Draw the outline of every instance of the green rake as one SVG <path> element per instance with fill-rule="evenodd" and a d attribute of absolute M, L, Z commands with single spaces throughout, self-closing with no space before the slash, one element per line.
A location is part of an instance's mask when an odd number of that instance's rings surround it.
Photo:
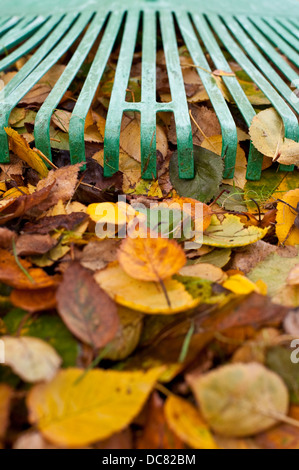
<path fill-rule="evenodd" d="M 248 127 L 256 113 L 236 78 L 232 73 L 223 50 L 227 51 L 262 91 L 279 113 L 284 123 L 286 137 L 297 141 L 299 137 L 296 113 L 299 109 L 299 102 L 289 86 L 299 84 L 299 76 L 290 64 L 299 65 L 299 2 L 295 0 L 225 0 L 118 0 L 2 0 L 0 24 L 0 71 L 7 69 L 23 56 L 33 50 L 31 57 L 0 93 L 0 163 L 10 162 L 7 136 L 4 129 L 8 124 L 10 113 L 22 98 L 67 51 L 80 36 L 79 44 L 63 73 L 37 114 L 34 127 L 35 145 L 51 160 L 50 120 L 61 99 L 73 81 L 97 38 L 101 37 L 98 49 L 73 111 L 69 127 L 70 159 L 73 164 L 85 160 L 84 126 L 86 117 L 116 40 L 121 33 L 121 44 L 107 117 L 104 142 L 104 175 L 110 178 L 119 168 L 119 144 L 122 116 L 125 111 L 140 112 L 142 178 L 149 179 L 156 178 L 156 113 L 161 112 L 172 112 L 175 117 L 180 177 L 187 179 L 194 177 L 192 132 L 178 50 L 176 28 L 179 30 L 220 122 L 223 143 L 222 154 L 225 164 L 224 178 L 233 178 L 237 144 L 236 126 L 228 106 L 215 80 L 205 55 L 209 54 L 215 69 L 231 73 L 222 77 Z M 156 35 L 158 25 L 161 31 L 172 101 L 164 103 L 156 101 Z M 141 102 L 126 102 L 126 95 L 137 35 L 141 24 L 142 31 Z M 258 180 L 261 174 L 262 156 L 251 144 L 246 179 Z M 293 170 L 290 166 L 280 166 L 284 170 Z"/>

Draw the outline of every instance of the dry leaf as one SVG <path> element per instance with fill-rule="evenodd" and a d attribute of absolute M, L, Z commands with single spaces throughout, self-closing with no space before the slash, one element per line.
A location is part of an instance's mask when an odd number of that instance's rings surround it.
<path fill-rule="evenodd" d="M 1 441 L 5 435 L 7 427 L 8 427 L 10 411 L 10 405 L 13 393 L 13 391 L 11 387 L 1 382 L 0 387 L 0 443 Z"/>
<path fill-rule="evenodd" d="M 190 309 L 194 307 L 200 303 L 200 299 L 195 299 L 188 293 L 180 282 L 172 279 L 165 279 L 164 284 L 170 304 L 170 307 L 168 304 L 162 288 L 158 283 L 154 282 L 136 280 L 126 274 L 117 263 L 112 263 L 103 270 L 96 273 L 95 277 L 96 281 L 108 294 L 112 298 L 119 304 L 144 313 L 157 314 L 171 314 L 176 313 Z"/>
<path fill-rule="evenodd" d="M 278 202 L 277 207 L 277 213 L 276 234 L 280 243 L 286 245 L 299 245 L 299 228 L 294 225 L 297 214 L 296 209 L 297 205 L 299 202 L 299 189 L 295 189 L 285 193 L 280 199 L 286 203 L 285 205 L 283 202 Z M 294 208 L 289 207 L 287 203 Z"/>
<path fill-rule="evenodd" d="M 37 312 L 49 310 L 56 308 L 56 287 L 49 287 L 44 289 L 34 290 L 25 290 L 15 289 L 11 292 L 10 296 L 10 300 L 13 305 L 22 309 L 29 312 Z"/>
<path fill-rule="evenodd" d="M 44 270 L 37 268 L 33 268 L 31 264 L 26 260 L 19 260 L 19 262 L 23 268 L 23 271 L 20 267 L 12 254 L 4 250 L 0 249 L 0 281 L 8 285 L 17 289 L 26 289 L 35 290 L 57 285 L 59 279 L 58 276 L 49 276 Z"/>
<path fill-rule="evenodd" d="M 122 241 L 118 254 L 118 259 L 121 266 L 126 273 L 133 278 L 145 281 L 153 281 L 157 282 L 170 277 L 179 271 L 186 262 L 186 258 L 183 250 L 175 240 L 171 240 L 164 238 L 129 238 Z"/>
<path fill-rule="evenodd" d="M 298 166 L 299 162 L 299 143 L 284 137 L 285 131 L 283 122 L 280 116 L 274 108 L 269 108 L 258 113 L 253 119 L 249 131 L 254 146 L 263 154 L 282 164 L 289 165 L 293 164 Z"/>
<path fill-rule="evenodd" d="M 205 420 L 214 431 L 222 435 L 236 437 L 248 436 L 266 430 L 278 422 L 280 416 L 284 417 L 287 413 L 289 398 L 286 386 L 279 376 L 257 363 L 233 364 L 220 367 L 191 381 L 191 386 Z"/>
<path fill-rule="evenodd" d="M 5 128 L 6 133 L 10 138 L 10 144 L 12 152 L 18 156 L 22 160 L 27 163 L 30 167 L 37 171 L 42 178 L 46 177 L 48 175 L 49 171 L 46 165 L 40 156 L 33 150 L 29 146 L 26 140 L 16 131 L 10 128 Z"/>
<path fill-rule="evenodd" d="M 27 398 L 27 403 L 29 411 L 29 421 L 37 426 L 45 438 L 57 445 L 65 445 L 71 447 L 76 447 L 90 444 L 98 440 L 102 440 L 125 428 L 140 411 L 148 396 L 162 372 L 163 368 L 157 368 L 144 372 L 123 372 L 111 370 L 102 370 L 98 369 L 90 371 L 85 374 L 83 370 L 77 369 L 69 369 L 58 373 L 52 382 L 38 385 L 31 389 Z"/>
<path fill-rule="evenodd" d="M 5 351 L 5 364 L 11 367 L 14 372 L 26 382 L 30 382 L 49 381 L 54 377 L 62 361 L 60 357 L 53 348 L 47 343 L 37 338 L 28 336 L 18 337 L 3 336 L 1 339 L 4 343 Z"/>
<path fill-rule="evenodd" d="M 84 268 L 78 263 L 72 263 L 68 268 L 64 274 L 63 280 L 58 289 L 57 294 L 57 302 L 58 312 L 67 326 L 73 334 L 87 344 L 91 345 L 95 349 L 105 346 L 108 342 L 112 340 L 116 333 L 119 325 L 119 320 L 116 306 L 106 293 L 100 288 L 89 271 Z"/>
<path fill-rule="evenodd" d="M 165 406 L 165 413 L 168 425 L 173 432 L 189 446 L 195 449 L 214 449 L 218 448 L 206 424 L 202 418 L 198 410 L 187 401 L 172 394 L 167 400 Z"/>

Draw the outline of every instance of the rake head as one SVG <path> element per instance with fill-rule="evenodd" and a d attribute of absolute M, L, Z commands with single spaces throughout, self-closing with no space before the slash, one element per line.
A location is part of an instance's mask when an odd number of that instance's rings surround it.
<path fill-rule="evenodd" d="M 175 117 L 180 177 L 188 179 L 194 176 L 192 132 L 177 43 L 177 31 L 179 31 L 217 115 L 222 131 L 222 154 L 225 164 L 224 178 L 232 178 L 234 174 L 237 144 L 236 126 L 227 103 L 218 87 L 210 65 L 212 60 L 215 69 L 223 71 L 222 78 L 248 127 L 255 115 L 255 111 L 232 71 L 226 58 L 225 49 L 262 91 L 279 113 L 284 123 L 286 137 L 298 141 L 298 122 L 295 112 L 299 110 L 298 100 L 289 86 L 299 84 L 299 77 L 292 65 L 299 66 L 299 5 L 297 0 L 250 0 L 228 0 L 224 2 L 217 0 L 129 0 L 125 2 L 118 0 L 55 0 L 41 2 L 37 0 L 2 0 L 0 23 L 0 71 L 7 69 L 23 56 L 34 51 L 29 60 L 0 92 L 0 163 L 10 162 L 7 136 L 4 129 L 8 124 L 11 112 L 27 93 L 70 48 L 80 38 L 76 49 L 59 79 L 38 112 L 34 124 L 35 145 L 51 160 L 50 121 L 62 97 L 71 85 L 92 47 L 98 48 L 72 113 L 69 128 L 69 143 L 71 164 L 85 160 L 84 128 L 87 115 L 117 38 L 120 38 L 121 44 L 107 116 L 104 143 L 104 176 L 111 176 L 118 170 L 121 121 L 125 111 L 140 112 L 142 178 L 149 179 L 156 177 L 156 116 L 158 112 L 172 112 Z M 157 28 L 160 28 L 172 100 L 163 104 L 156 99 L 156 70 Z M 126 102 L 126 94 L 139 27 L 142 32 L 142 69 L 140 102 Z M 248 161 L 247 178 L 253 180 L 260 179 L 263 157 L 251 144 Z M 282 168 L 291 171 L 292 166 Z"/>

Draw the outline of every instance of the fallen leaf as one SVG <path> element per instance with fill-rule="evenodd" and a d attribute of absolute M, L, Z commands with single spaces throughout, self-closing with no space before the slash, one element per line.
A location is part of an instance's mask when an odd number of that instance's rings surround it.
<path fill-rule="evenodd" d="M 148 396 L 162 372 L 163 368 L 156 368 L 145 372 L 122 372 L 111 370 L 102 370 L 98 369 L 87 372 L 83 377 L 83 371 L 79 369 L 69 369 L 58 373 L 51 383 L 37 385 L 31 389 L 27 398 L 27 404 L 29 411 L 29 422 L 37 426 L 45 438 L 57 445 L 65 445 L 71 447 L 86 445 L 104 439 L 125 428 L 140 411 Z"/>
<path fill-rule="evenodd" d="M 23 231 L 27 234 L 34 234 L 45 235 L 52 231 L 55 231 L 59 229 L 64 229 L 68 231 L 72 231 L 77 226 L 84 222 L 88 219 L 88 215 L 83 212 L 73 212 L 70 214 L 49 216 L 43 217 L 37 221 L 33 222 L 29 222 L 24 225 Z"/>
<path fill-rule="evenodd" d="M 240 251 L 234 253 L 231 264 L 231 269 L 236 269 L 241 271 L 245 274 L 249 273 L 257 264 L 265 260 L 268 255 L 276 251 L 277 247 L 268 243 L 267 243 L 262 240 L 260 240 L 255 243 L 247 246 Z"/>
<path fill-rule="evenodd" d="M 131 277 L 126 274 L 119 265 L 113 263 L 102 270 L 95 274 L 96 281 L 109 296 L 119 304 L 140 312 L 154 314 L 169 314 L 176 313 L 193 308 L 200 302 L 200 299 L 193 299 L 191 295 L 187 292 L 181 283 L 172 279 L 165 279 L 164 284 L 170 304 L 170 308 L 167 302 L 167 300 L 161 287 L 158 283 L 138 280 Z"/>
<path fill-rule="evenodd" d="M 67 328 L 58 315 L 48 314 L 44 313 L 41 315 L 29 315 L 21 309 L 13 309 L 8 312 L 3 319 L 7 334 L 14 336 L 26 337 L 28 336 L 38 338 L 44 341 L 55 349 L 63 361 L 63 367 L 75 366 L 80 347 L 74 337 Z"/>
<path fill-rule="evenodd" d="M 299 226 L 296 225 L 296 218 L 298 214 L 296 211 L 297 204 L 299 203 L 299 189 L 296 189 L 289 191 L 282 196 L 280 199 L 286 203 L 278 202 L 277 207 L 276 230 L 276 234 L 280 243 L 286 245 L 299 245 Z M 287 205 L 288 204 L 293 207 L 293 209 Z"/>
<path fill-rule="evenodd" d="M 52 249 L 58 242 L 54 239 L 49 236 L 51 235 L 42 235 L 36 234 L 32 235 L 27 234 L 23 234 L 18 237 L 16 244 L 16 251 L 19 256 L 27 256 L 38 255 L 46 253 Z"/>
<path fill-rule="evenodd" d="M 180 179 L 179 172 L 178 151 L 174 152 L 170 161 L 169 171 L 171 183 L 180 196 L 190 198 L 196 199 L 202 202 L 209 202 L 217 192 L 222 181 L 223 167 L 223 161 L 221 157 L 215 153 L 200 147 L 194 147 L 194 171 L 195 175 L 193 179 Z"/>
<path fill-rule="evenodd" d="M 116 261 L 117 257 L 117 250 L 120 244 L 120 240 L 107 238 L 103 240 L 94 242 L 89 242 L 84 248 L 80 256 L 79 260 L 82 266 L 93 271 L 96 271 L 105 268 L 111 261 Z"/>
<path fill-rule="evenodd" d="M 70 265 L 64 274 L 63 281 L 59 286 L 57 292 L 57 305 L 58 311 L 63 320 L 73 334 L 87 344 L 91 345 L 95 349 L 105 346 L 116 334 L 119 322 L 116 305 L 98 285 L 89 271 L 82 267 L 79 263 L 75 262 Z"/>
<path fill-rule="evenodd" d="M 227 275 L 218 267 L 211 264 L 205 263 L 196 264 L 185 266 L 179 270 L 179 274 L 183 276 L 187 276 L 199 278 L 207 280 L 212 282 L 221 283 L 227 278 Z"/>
<path fill-rule="evenodd" d="M 56 288 L 50 287 L 44 289 L 34 290 L 25 290 L 15 289 L 11 292 L 10 296 L 10 300 L 13 305 L 22 309 L 29 312 L 36 312 L 50 310 L 56 308 Z"/>
<path fill-rule="evenodd" d="M 284 137 L 285 131 L 283 122 L 277 111 L 273 108 L 269 108 L 258 113 L 253 119 L 249 131 L 254 146 L 263 154 L 282 164 L 289 165 L 293 164 L 298 165 L 299 163 L 299 143 Z"/>
<path fill-rule="evenodd" d="M 173 432 L 189 446 L 195 449 L 216 449 L 218 448 L 206 424 L 202 418 L 198 410 L 187 401 L 174 395 L 172 395 L 167 398 L 165 405 L 165 414 L 168 425 Z"/>
<path fill-rule="evenodd" d="M 298 364 L 291 361 L 291 354 L 293 350 L 289 348 L 285 348 L 281 346 L 276 346 L 268 349 L 266 353 L 265 364 L 268 368 L 277 374 L 281 377 L 288 388 L 290 395 L 290 401 L 295 404 L 299 405 L 299 387 Z"/>
<path fill-rule="evenodd" d="M 222 435 L 236 437 L 249 436 L 265 430 L 271 427 L 279 421 L 279 416 L 284 417 L 288 409 L 288 391 L 279 376 L 268 370 L 263 366 L 257 363 L 248 364 L 233 364 L 220 367 L 191 381 L 191 386 L 204 418 L 210 427 L 216 432 Z"/>
<path fill-rule="evenodd" d="M 130 355 L 137 347 L 141 335 L 143 324 L 143 315 L 130 309 L 124 307 L 118 306 L 118 310 L 119 324 L 118 329 L 113 339 L 106 345 L 106 352 L 104 356 L 105 359 L 109 359 L 115 361 L 119 361 L 124 359 Z"/>
<path fill-rule="evenodd" d="M 141 154 L 140 131 L 140 124 L 137 119 L 133 119 L 120 133 L 120 146 L 126 153 L 139 162 L 141 162 Z M 168 148 L 168 144 L 166 136 L 162 127 L 158 125 L 156 127 L 156 145 L 157 150 L 161 153 L 163 157 L 166 157 L 167 152 Z"/>
<path fill-rule="evenodd" d="M 54 377 L 62 362 L 60 357 L 52 347 L 44 341 L 37 338 L 27 336 L 21 337 L 4 336 L 0 338 L 4 342 L 5 352 L 5 364 L 10 366 L 15 373 L 26 382 L 50 381 Z"/>
<path fill-rule="evenodd" d="M 281 289 L 285 289 L 286 281 L 288 275 L 291 269 L 299 263 L 299 255 L 296 249 L 294 253 L 290 253 L 286 247 L 285 249 L 281 249 L 277 252 L 270 253 L 267 257 L 256 265 L 247 275 L 251 281 L 256 282 L 261 279 L 267 284 L 269 296 L 274 297 Z"/>
<path fill-rule="evenodd" d="M 292 285 L 298 285 L 299 283 L 299 264 L 297 264 L 291 269 L 286 280 L 287 284 Z"/>
<path fill-rule="evenodd" d="M 78 177 L 78 173 L 82 163 L 77 164 L 63 167 L 56 170 L 51 170 L 46 178 L 40 181 L 37 185 L 37 191 L 38 191 L 50 185 L 52 186 L 51 191 L 46 201 L 43 201 L 38 208 L 40 212 L 44 212 L 52 206 L 53 206 L 61 200 L 65 202 L 69 201 L 73 197 L 76 187 Z"/>
<path fill-rule="evenodd" d="M 0 441 L 4 438 L 9 422 L 11 400 L 13 395 L 13 389 L 9 386 L 1 382 L 0 387 Z"/>
<path fill-rule="evenodd" d="M 221 134 L 221 130 L 218 119 L 215 112 L 207 107 L 202 105 L 200 106 L 193 104 L 190 107 L 192 114 L 193 119 L 194 119 L 201 130 L 201 132 L 195 124 L 193 120 L 191 120 L 193 142 L 194 146 L 200 146 L 206 137 L 210 137 L 212 136 Z M 172 117 L 171 122 L 168 133 L 168 138 L 173 144 L 177 144 L 176 128 L 175 123 L 174 117 Z"/>
<path fill-rule="evenodd" d="M 246 183 L 246 178 L 247 162 L 244 151 L 238 143 L 236 155 L 235 171 L 233 179 L 224 179 L 222 183 L 234 186 L 236 186 L 243 189 Z M 211 151 L 215 153 L 220 156 L 222 152 L 222 135 L 211 136 L 211 137 L 207 138 L 202 142 L 201 147 Z"/>
<path fill-rule="evenodd" d="M 49 171 L 46 165 L 42 159 L 35 151 L 31 149 L 26 140 L 16 131 L 10 128 L 5 128 L 6 133 L 10 138 L 10 144 L 12 152 L 17 155 L 20 159 L 24 161 L 32 168 L 37 171 L 42 178 L 46 177 L 48 175 Z"/>
<path fill-rule="evenodd" d="M 186 258 L 183 250 L 175 240 L 171 240 L 164 238 L 129 238 L 122 241 L 118 254 L 118 259 L 121 266 L 128 275 L 136 279 L 144 281 L 153 281 L 157 282 L 170 277 L 179 271 L 186 262 Z"/>
<path fill-rule="evenodd" d="M 222 283 L 223 287 L 231 291 L 235 294 L 240 295 L 246 295 L 252 292 L 255 292 L 263 294 L 257 284 L 256 284 L 248 279 L 244 276 L 240 274 L 235 274 L 230 276 L 229 277 L 229 278 Z"/>
<path fill-rule="evenodd" d="M 165 414 L 164 402 L 157 392 L 155 390 L 150 398 L 145 410 L 146 418 L 145 426 L 141 434 L 138 437 L 136 448 L 140 449 L 180 449 L 184 448 L 183 442 L 172 432 L 167 424 Z"/>
<path fill-rule="evenodd" d="M 11 249 L 12 247 L 13 240 L 16 240 L 17 236 L 17 234 L 7 228 L 0 227 L 0 248 L 5 249 Z"/>
<path fill-rule="evenodd" d="M 26 274 L 18 265 L 13 255 L 7 251 L 0 249 L 0 281 L 12 287 L 19 289 L 26 289 L 35 290 L 57 285 L 58 281 L 58 276 L 49 276 L 44 270 L 37 268 L 33 268 L 31 264 L 26 260 L 19 260 L 20 264 L 26 272 Z"/>
<path fill-rule="evenodd" d="M 254 243 L 262 238 L 267 234 L 268 228 L 262 229 L 252 225 L 248 227 L 245 227 L 238 216 L 230 214 L 225 215 L 224 219 L 221 223 L 215 214 L 212 217 L 211 223 L 203 235 L 203 244 L 218 247 L 235 247 L 248 245 Z"/>

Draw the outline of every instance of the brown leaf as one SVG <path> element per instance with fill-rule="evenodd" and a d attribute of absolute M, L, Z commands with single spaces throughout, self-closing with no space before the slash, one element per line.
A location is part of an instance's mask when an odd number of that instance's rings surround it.
<path fill-rule="evenodd" d="M 19 262 L 27 273 L 27 276 L 18 265 L 13 255 L 7 251 L 0 249 L 0 282 L 1 282 L 17 289 L 26 289 L 35 290 L 56 285 L 59 280 L 59 276 L 49 276 L 46 272 L 39 268 L 33 268 L 31 264 L 26 260 L 19 260 Z"/>
<path fill-rule="evenodd" d="M 19 236 L 16 243 L 16 251 L 19 256 L 31 256 L 44 254 L 51 250 L 58 242 L 49 235 L 44 235 L 36 234 L 32 235 L 26 234 L 22 234 L 24 235 Z"/>
<path fill-rule="evenodd" d="M 56 287 L 50 287 L 37 290 L 23 290 L 15 289 L 11 292 L 10 296 L 10 300 L 12 304 L 16 307 L 22 308 L 23 310 L 34 313 L 35 312 L 50 310 L 56 307 Z"/>
<path fill-rule="evenodd" d="M 116 260 L 117 256 L 117 250 L 120 244 L 120 240 L 112 239 L 106 239 L 96 242 L 91 242 L 87 244 L 84 248 L 82 253 L 80 257 L 80 262 L 83 267 L 96 271 L 104 268 L 108 263 Z"/>
<path fill-rule="evenodd" d="M 7 228 L 4 228 L 0 227 L 0 248 L 7 249 L 11 249 L 12 247 L 12 241 L 17 237 L 16 233 L 12 231 Z"/>
<path fill-rule="evenodd" d="M 37 186 L 38 191 L 48 186 L 48 185 L 52 185 L 51 191 L 46 201 L 43 201 L 38 208 L 40 214 L 54 205 L 60 200 L 66 202 L 70 200 L 74 194 L 76 188 L 78 177 L 78 173 L 82 163 L 77 164 L 63 167 L 56 170 L 51 170 L 46 178 L 40 181 Z"/>
<path fill-rule="evenodd" d="M 184 444 L 169 428 L 166 421 L 164 411 L 164 403 L 157 392 L 154 392 L 149 401 L 146 411 L 146 421 L 144 430 L 137 440 L 137 449 L 184 449 Z"/>
<path fill-rule="evenodd" d="M 91 273 L 86 269 L 82 267 L 78 262 L 70 264 L 64 275 L 63 281 L 58 288 L 57 295 L 58 311 L 65 323 L 72 333 L 84 342 L 91 345 L 95 348 L 100 348 L 106 345 L 116 334 L 119 324 L 116 305 L 100 287 L 96 283 Z"/>
<path fill-rule="evenodd" d="M 5 435 L 9 420 L 10 406 L 11 399 L 13 394 L 13 390 L 7 385 L 2 383 L 1 385 L 0 383 L 0 442 L 4 435 Z"/>
<path fill-rule="evenodd" d="M 42 218 L 36 222 L 31 223 L 27 223 L 24 227 L 23 231 L 27 234 L 47 234 L 52 231 L 63 228 L 69 231 L 73 230 L 76 226 L 84 222 L 88 219 L 88 215 L 83 212 L 72 212 L 71 214 L 67 214 L 52 216 L 47 216 Z"/>
<path fill-rule="evenodd" d="M 205 140 L 205 136 L 210 137 L 221 134 L 221 130 L 218 119 L 215 112 L 205 106 L 190 105 L 191 112 L 194 119 L 202 131 L 201 133 L 195 124 L 191 119 L 193 140 L 193 144 L 198 146 Z M 176 127 L 173 115 L 168 133 L 168 138 L 173 144 L 177 144 L 176 131 Z"/>
<path fill-rule="evenodd" d="M 16 199 L 11 199 L 6 202 L 7 203 L 0 207 L 0 226 L 15 218 L 21 217 L 27 212 L 33 208 L 37 206 L 41 206 L 44 201 L 47 200 L 53 186 L 53 184 L 49 183 L 50 184 L 37 191 L 31 194 L 27 195 L 20 196 Z"/>

